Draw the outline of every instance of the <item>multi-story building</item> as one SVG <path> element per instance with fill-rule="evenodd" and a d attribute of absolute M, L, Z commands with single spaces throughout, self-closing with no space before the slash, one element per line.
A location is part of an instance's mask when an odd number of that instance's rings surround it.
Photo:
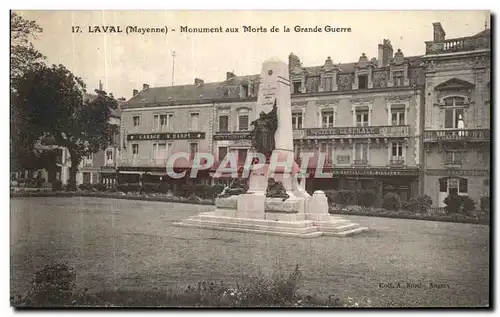
<path fill-rule="evenodd" d="M 142 91 L 134 90 L 132 98 L 122 106 L 121 131 L 123 145 L 120 158 L 119 177 L 119 182 L 139 183 L 141 175 L 147 173 L 151 181 L 166 180 L 166 160 L 173 153 L 179 152 L 192 153 L 192 158 L 176 160 L 175 169 L 188 170 L 195 153 L 200 152 L 210 153 L 212 148 L 211 135 L 211 130 L 214 108 L 214 102 L 219 92 L 218 83 L 205 84 L 202 80 L 196 79 L 194 85 L 190 85 L 167 87 L 150 87 L 144 83 Z"/>
<path fill-rule="evenodd" d="M 434 34 L 433 41 L 426 42 L 426 54 L 421 58 L 425 65 L 426 80 L 425 109 L 423 116 L 424 127 L 423 138 L 425 150 L 423 154 L 425 193 L 433 199 L 434 207 L 445 207 L 444 200 L 450 192 L 469 196 L 478 202 L 481 196 L 489 196 L 491 144 L 490 139 L 490 54 L 490 29 L 485 30 L 473 36 L 450 39 L 445 39 L 445 31 L 440 23 L 434 23 Z"/>
<path fill-rule="evenodd" d="M 446 54 L 429 54 L 443 46 L 438 40 L 427 44 L 427 55 L 406 57 L 400 49 L 394 50 L 389 39 L 378 45 L 377 56 L 370 59 L 364 52 L 354 63 L 334 63 L 329 56 L 323 65 L 304 68 L 298 56 L 290 53 L 289 64 L 291 87 L 293 136 L 296 158 L 300 159 L 302 153 L 316 153 L 309 166 L 313 176 L 318 154 L 322 152 L 327 161 L 322 170 L 333 175 L 327 179 L 310 177 L 305 184 L 308 189 L 375 189 L 379 203 L 385 192 L 397 192 L 404 201 L 409 197 L 426 193 L 436 202 L 440 199 L 431 190 L 438 190 L 438 178 L 434 178 L 432 164 L 443 173 L 450 170 L 440 166 L 433 157 L 438 151 L 432 136 L 443 134 L 437 120 L 445 117 L 432 110 L 449 106 L 442 101 L 432 101 L 460 83 L 479 76 L 476 70 L 467 75 L 457 75 L 461 71 L 442 72 L 440 77 L 427 66 L 446 58 Z M 174 152 L 209 152 L 215 155 L 215 168 L 227 153 L 236 152 L 240 163 L 244 161 L 250 149 L 249 133 L 250 123 L 258 117 L 255 109 L 260 75 L 238 76 L 228 71 L 224 82 L 206 83 L 197 78 L 192 85 L 151 88 L 145 84 L 141 92 L 134 90 L 132 98 L 122 108 L 122 139 L 127 150 L 122 152 L 120 172 L 124 181 L 139 181 L 139 175 L 146 172 L 166 181 L 166 159 Z M 485 105 L 481 111 L 462 112 L 467 127 L 486 128 L 488 112 Z M 486 93 L 481 87 L 474 97 L 476 104 L 486 102 Z M 177 160 L 177 169 L 189 169 L 190 162 Z M 476 156 L 475 142 L 464 142 Z M 472 122 L 481 115 L 483 121 L 474 127 Z M 489 90 L 489 77 L 481 79 Z M 458 104 L 449 107 L 459 115 Z M 464 131 L 468 139 L 477 133 Z M 469 96 L 463 103 L 472 107 Z M 205 180 L 214 175 L 213 173 L 203 175 Z M 228 182 L 224 176 L 215 181 Z M 489 152 L 477 157 L 489 157 Z M 463 89 L 472 89 L 466 85 Z M 429 181 L 435 185 L 428 186 Z M 478 96 L 480 90 L 483 97 Z"/>
<path fill-rule="evenodd" d="M 420 128 L 418 119 L 421 110 L 423 75 L 418 57 L 405 58 L 400 49 L 394 54 L 391 42 L 387 40 L 379 46 L 378 58 L 369 59 L 364 53 L 356 63 L 335 65 L 329 57 L 323 66 L 303 68 L 297 56 L 290 54 L 290 72 L 295 146 L 298 158 L 300 152 L 324 152 L 328 162 L 323 171 L 334 173 L 333 179 L 310 179 L 306 185 L 310 188 L 358 189 L 367 188 L 380 189 L 380 196 L 386 191 L 396 191 L 404 198 L 419 192 Z M 165 162 L 169 154 L 179 151 L 207 151 L 215 155 L 218 164 L 228 152 L 237 152 L 239 162 L 243 162 L 250 148 L 249 134 L 250 124 L 257 116 L 255 109 L 259 75 L 245 76 L 236 76 L 229 71 L 224 82 L 206 84 L 197 78 L 194 85 L 151 88 L 147 85 L 122 107 L 122 132 L 127 150 L 122 152 L 120 174 L 129 174 L 128 181 L 138 181 L 140 173 L 158 174 L 158 179 L 166 174 Z"/>

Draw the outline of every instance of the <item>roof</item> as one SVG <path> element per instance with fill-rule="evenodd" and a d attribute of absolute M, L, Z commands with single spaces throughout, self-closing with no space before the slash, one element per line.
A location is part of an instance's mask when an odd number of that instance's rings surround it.
<path fill-rule="evenodd" d="M 121 112 L 121 105 L 125 103 L 124 101 L 117 100 L 118 106 L 116 109 L 110 109 L 111 111 L 110 115 L 111 117 L 120 118 Z M 85 93 L 83 97 L 84 101 L 89 102 L 91 102 L 98 97 L 96 94 L 93 94 Z"/>
<path fill-rule="evenodd" d="M 149 87 L 141 91 L 123 104 L 125 107 L 128 105 L 164 103 L 178 104 L 179 103 L 198 103 L 208 102 L 225 98 L 229 99 L 237 93 L 239 88 L 240 84 L 245 82 L 252 83 L 258 82 L 260 74 L 250 75 L 236 76 L 224 81 L 218 82 L 195 84 L 159 87 Z M 357 62 L 346 63 L 334 64 L 339 68 L 341 73 L 353 73 Z M 303 67 L 308 76 L 319 76 L 323 68 L 323 65 L 319 66 Z M 421 62 L 421 56 L 412 56 L 405 59 L 409 61 L 411 67 L 419 67 Z M 231 92 L 228 98 L 227 93 L 229 88 Z"/>
<path fill-rule="evenodd" d="M 490 29 L 486 29 L 474 35 L 473 37 L 491 37 L 491 31 Z"/>

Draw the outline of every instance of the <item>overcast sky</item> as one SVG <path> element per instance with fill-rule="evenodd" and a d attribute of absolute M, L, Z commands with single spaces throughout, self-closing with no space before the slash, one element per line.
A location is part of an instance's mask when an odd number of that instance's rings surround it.
<path fill-rule="evenodd" d="M 89 90 L 97 89 L 100 78 L 103 82 L 105 90 L 119 97 L 131 98 L 133 89 L 142 89 L 142 84 L 147 83 L 151 86 L 170 86 L 172 82 L 172 51 L 176 51 L 175 66 L 175 84 L 192 84 L 195 77 L 202 78 L 206 82 L 221 81 L 225 79 L 226 71 L 233 71 L 238 75 L 259 74 L 262 61 L 271 57 L 278 57 L 286 61 L 291 51 L 299 56 L 304 66 L 322 65 L 329 55 L 334 62 L 355 62 L 364 51 L 369 58 L 377 57 L 377 45 L 385 38 L 390 39 L 395 50 L 400 48 L 406 56 L 421 55 L 425 52 L 425 41 L 431 41 L 433 36 L 432 22 L 441 22 L 448 38 L 469 36 L 484 30 L 486 20 L 489 24 L 489 12 L 481 11 L 312 11 L 193 11 L 187 12 L 137 11 L 20 11 L 23 17 L 35 21 L 43 28 L 43 32 L 34 43 L 37 49 L 47 56 L 49 63 L 64 64 L 76 75 L 82 77 Z M 166 34 L 88 34 L 88 26 L 119 25 L 124 30 L 126 26 L 173 28 L 177 31 Z M 188 34 L 179 32 L 180 26 L 199 27 L 239 27 L 239 33 L 208 34 Z M 330 25 L 336 27 L 351 27 L 352 33 L 295 33 L 292 28 L 297 25 L 309 27 Z M 243 33 L 242 25 L 261 26 L 267 28 L 267 33 Z M 71 26 L 80 26 L 83 33 L 75 34 L 71 32 Z M 280 33 L 269 33 L 271 26 L 279 27 Z M 285 25 L 292 29 L 290 33 L 282 32 Z"/>

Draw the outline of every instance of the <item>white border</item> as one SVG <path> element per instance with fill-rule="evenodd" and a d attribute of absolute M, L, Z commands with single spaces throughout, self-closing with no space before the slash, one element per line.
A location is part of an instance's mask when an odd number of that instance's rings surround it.
<path fill-rule="evenodd" d="M 44 2 L 19 0 L 15 2 L 16 9 L 85 9 L 89 10 L 104 9 L 151 9 L 173 10 L 177 9 L 218 10 L 224 9 L 241 10 L 249 9 L 282 10 L 288 9 L 295 10 L 355 9 L 374 10 L 450 10 L 450 3 L 439 1 L 423 0 L 410 2 L 381 0 L 377 1 L 365 1 L 353 0 L 342 2 L 325 0 L 321 1 L 295 1 L 291 0 L 280 2 L 271 2 L 267 0 L 239 1 L 225 1 L 221 0 L 201 1 L 184 0 L 180 2 L 152 1 L 132 1 L 128 2 L 120 1 L 104 4 L 102 0 L 88 0 L 84 2 L 73 2 L 48 0 Z M 3 131 L 0 135 L 4 139 L 2 143 L 5 147 L 9 142 L 9 125 L 7 121 L 9 117 L 9 99 L 7 87 L 9 83 L 9 67 L 6 47 L 2 52 L 2 72 L 4 80 L 4 87 L 1 91 L 3 98 L 2 107 L 4 124 L 0 125 Z M 9 298 L 10 290 L 9 265 L 3 265 L 1 284 L 2 290 L 0 296 L 2 303 L 1 316 L 9 316 L 15 314 L 10 307 Z M 459 10 L 496 9 L 500 2 L 494 1 L 477 0 L 471 1 L 453 2 L 453 10 Z M 2 184 L 3 201 L 7 207 L 10 199 L 8 195 L 9 158 L 3 154 L 2 159 Z M 3 263 L 10 263 L 9 238 L 9 230 L 2 230 L 2 249 Z M 7 10 L 11 8 L 4 8 L 3 13 L 5 26 L 1 32 L 3 43 L 9 43 L 9 25 Z M 4 220 L 2 224 L 7 227 L 10 222 L 9 208 L 4 208 L 3 213 Z M 389 313 L 400 314 L 404 311 L 370 311 L 371 314 L 385 315 Z M 205 315 L 209 314 L 218 315 L 219 311 L 202 311 L 198 312 Z M 498 123 L 500 117 L 500 111 L 496 111 L 495 119 Z M 92 312 L 96 315 L 106 315 L 110 312 Z M 429 315 L 430 311 L 421 311 L 418 315 Z M 79 312 L 63 311 L 70 315 L 75 315 Z M 135 312 L 134 315 L 141 316 L 143 312 Z M 2 6 L 8 4 L 8 2 L 2 2 Z M 497 134 L 492 140 L 498 140 Z M 169 314 L 177 313 L 170 310 Z M 498 85 L 495 91 L 500 91 Z M 500 197 L 498 191 L 495 196 Z M 184 310 L 183 314 L 190 314 Z M 443 312 L 435 312 L 436 315 Z M 332 313 L 325 310 L 327 314 Z"/>

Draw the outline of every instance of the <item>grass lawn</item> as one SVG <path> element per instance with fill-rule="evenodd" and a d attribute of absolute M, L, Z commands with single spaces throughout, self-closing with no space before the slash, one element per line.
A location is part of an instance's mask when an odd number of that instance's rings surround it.
<path fill-rule="evenodd" d="M 370 299 L 373 306 L 421 306 L 430 307 L 453 306 L 487 306 L 489 293 L 489 227 L 481 225 L 353 216 L 343 216 L 370 228 L 369 232 L 349 238 L 320 237 L 313 239 L 305 239 L 207 230 L 171 226 L 173 222 L 203 211 L 211 210 L 212 206 L 82 197 L 63 198 L 11 198 L 11 267 L 11 295 L 17 295 L 28 289 L 32 273 L 44 265 L 59 260 L 66 260 L 77 269 L 77 286 L 93 291 L 112 290 L 146 290 L 154 288 L 184 287 L 202 280 L 214 280 L 229 283 L 260 273 L 270 273 L 279 267 L 291 270 L 298 263 L 304 276 L 302 290 L 312 294 L 335 295 L 343 298 L 352 297 L 360 303 Z M 442 285 L 442 288 L 429 288 L 430 283 Z M 399 281 L 401 288 L 388 288 L 389 283 L 396 287 Z M 407 288 L 409 282 L 415 287 Z"/>

